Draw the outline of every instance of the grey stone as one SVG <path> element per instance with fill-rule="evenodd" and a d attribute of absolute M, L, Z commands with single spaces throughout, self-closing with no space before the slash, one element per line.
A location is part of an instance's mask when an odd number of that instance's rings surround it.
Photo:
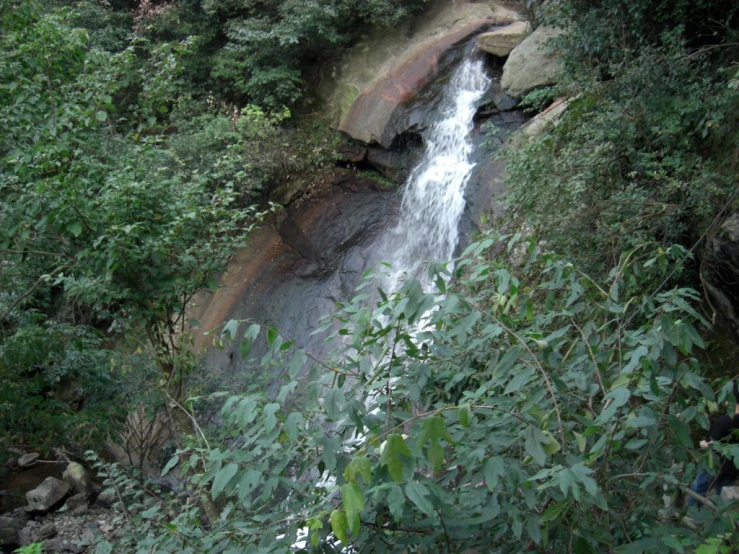
<path fill-rule="evenodd" d="M 36 533 L 38 540 L 47 539 L 53 537 L 57 532 L 55 524 L 52 522 L 47 522 L 40 527 Z"/>
<path fill-rule="evenodd" d="M 88 499 L 87 495 L 83 494 L 76 494 L 71 496 L 66 500 L 65 507 L 69 512 L 75 515 L 81 515 L 87 512 L 89 506 Z"/>
<path fill-rule="evenodd" d="M 63 474 L 63 480 L 68 484 L 69 484 L 74 494 L 82 494 L 89 496 L 92 491 L 92 482 L 87 472 L 83 466 L 76 462 L 70 462 L 65 470 Z"/>
<path fill-rule="evenodd" d="M 61 504 L 64 499 L 69 493 L 71 488 L 67 483 L 53 477 L 48 477 L 41 485 L 25 494 L 29 505 L 24 510 L 33 513 L 44 513 L 49 511 Z"/>
<path fill-rule="evenodd" d="M 721 500 L 726 503 L 739 500 L 739 486 L 735 486 L 733 487 L 723 487 L 721 493 Z"/>
<path fill-rule="evenodd" d="M 19 533 L 22 528 L 22 523 L 13 518 L 4 517 L 0 517 L 0 546 L 8 546 L 20 544 L 19 539 Z"/>
<path fill-rule="evenodd" d="M 531 23 L 524 21 L 517 21 L 489 32 L 481 34 L 478 38 L 476 44 L 477 48 L 496 56 L 501 57 L 508 56 L 514 48 L 518 46 L 532 31 Z"/>
<path fill-rule="evenodd" d="M 43 542 L 43 546 L 44 552 L 55 553 L 60 553 L 69 552 L 76 553 L 83 552 L 84 548 L 79 546 L 68 540 L 59 537 L 51 539 L 48 539 Z"/>
<path fill-rule="evenodd" d="M 40 456 L 38 453 L 28 453 L 18 458 L 17 463 L 19 468 L 26 468 L 35 465 L 37 461 Z"/>
<path fill-rule="evenodd" d="M 518 99 L 512 97 L 499 90 L 496 90 L 493 96 L 493 102 L 496 108 L 502 112 L 511 110 L 515 108 L 518 103 Z"/>
<path fill-rule="evenodd" d="M 519 98 L 536 88 L 555 83 L 562 68 L 560 61 L 546 52 L 546 45 L 549 40 L 565 32 L 561 29 L 543 26 L 538 28 L 511 52 L 504 66 L 501 81 L 502 88 L 510 97 Z"/>

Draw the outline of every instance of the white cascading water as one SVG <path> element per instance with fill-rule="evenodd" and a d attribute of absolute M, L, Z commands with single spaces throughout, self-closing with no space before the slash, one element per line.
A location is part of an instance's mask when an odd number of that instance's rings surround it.
<path fill-rule="evenodd" d="M 386 238 L 386 251 L 393 271 L 384 282 L 386 290 L 397 290 L 404 275 L 419 279 L 427 290 L 429 282 L 419 271 L 427 264 L 450 261 L 458 242 L 458 227 L 465 205 L 464 192 L 474 166 L 470 159 L 474 146 L 470 138 L 475 110 L 492 81 L 485 73 L 483 62 L 466 59 L 457 69 L 443 93 L 441 114 L 425 136 L 426 147 L 423 159 L 411 174 L 403 193 L 400 220 Z"/>

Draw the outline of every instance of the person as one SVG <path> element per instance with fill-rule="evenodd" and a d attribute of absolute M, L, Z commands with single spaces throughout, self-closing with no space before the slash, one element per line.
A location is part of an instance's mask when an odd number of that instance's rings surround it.
<path fill-rule="evenodd" d="M 723 415 L 714 420 L 708 434 L 709 440 L 700 440 L 700 447 L 703 451 L 709 449 L 714 442 L 720 442 L 726 444 L 739 444 L 739 387 L 735 378 L 733 384 L 733 392 L 736 402 L 735 410 L 733 416 Z M 720 455 L 719 459 L 720 465 L 718 473 L 714 476 L 702 469 L 691 486 L 691 490 L 705 498 L 711 488 L 715 488 L 716 494 L 720 494 L 723 487 L 732 484 L 739 475 L 739 471 L 732 460 Z M 699 502 L 696 498 L 691 496 L 688 501 L 688 506 L 694 506 Z"/>

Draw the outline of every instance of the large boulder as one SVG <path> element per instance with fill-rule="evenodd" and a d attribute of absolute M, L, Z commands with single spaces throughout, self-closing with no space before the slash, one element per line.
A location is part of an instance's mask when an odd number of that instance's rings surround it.
<path fill-rule="evenodd" d="M 512 97 L 519 98 L 536 88 L 553 84 L 557 81 L 558 76 L 562 69 L 561 63 L 558 59 L 547 52 L 547 42 L 563 33 L 562 29 L 542 26 L 537 29 L 517 46 L 511 52 L 504 66 L 501 84 L 504 91 Z"/>
<path fill-rule="evenodd" d="M 73 494 L 82 494 L 89 497 L 91 495 L 93 487 L 91 479 L 83 466 L 76 462 L 70 462 L 62 475 L 64 481 L 71 487 Z"/>
<path fill-rule="evenodd" d="M 736 337 L 739 337 L 739 289 L 736 285 L 739 280 L 739 212 L 733 214 L 724 222 L 716 235 L 708 241 L 703 257 L 701 268 L 701 276 L 708 299 L 715 312 L 715 316 L 719 318 L 730 327 Z"/>
<path fill-rule="evenodd" d="M 26 498 L 29 504 L 24 509 L 30 513 L 45 513 L 60 505 L 69 493 L 72 488 L 66 482 L 52 477 L 47 477 L 43 483 L 33 490 L 26 493 Z"/>
<path fill-rule="evenodd" d="M 524 19 L 520 14 L 495 1 L 475 2 L 441 0 L 436 2 L 418 19 L 408 22 L 389 32 L 385 29 L 378 30 L 356 44 L 330 76 L 325 75 L 317 93 L 326 101 L 328 114 L 337 129 L 365 144 L 378 144 L 389 149 L 395 138 L 404 132 L 403 126 L 414 124 L 410 121 L 399 125 L 391 125 L 399 107 L 416 97 L 447 65 L 452 49 L 486 27 L 493 25 L 505 25 Z"/>
<path fill-rule="evenodd" d="M 507 56 L 532 33 L 532 29 L 531 24 L 526 21 L 517 21 L 508 25 L 501 27 L 490 32 L 479 35 L 476 42 L 476 47 L 495 56 L 502 57 Z"/>

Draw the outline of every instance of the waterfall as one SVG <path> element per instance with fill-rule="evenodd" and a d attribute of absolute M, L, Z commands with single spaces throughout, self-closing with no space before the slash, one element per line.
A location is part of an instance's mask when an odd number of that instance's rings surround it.
<path fill-rule="evenodd" d="M 440 115 L 425 136 L 426 147 L 422 160 L 413 170 L 404 188 L 399 223 L 385 237 L 385 251 L 393 270 L 384 283 L 386 289 L 395 291 L 404 275 L 416 277 L 428 288 L 427 278 L 418 271 L 430 263 L 451 261 L 458 242 L 458 225 L 465 206 L 464 191 L 474 166 L 470 159 L 474 147 L 470 138 L 476 107 L 492 82 L 485 73 L 483 62 L 467 59 L 457 68 L 443 92 Z"/>

